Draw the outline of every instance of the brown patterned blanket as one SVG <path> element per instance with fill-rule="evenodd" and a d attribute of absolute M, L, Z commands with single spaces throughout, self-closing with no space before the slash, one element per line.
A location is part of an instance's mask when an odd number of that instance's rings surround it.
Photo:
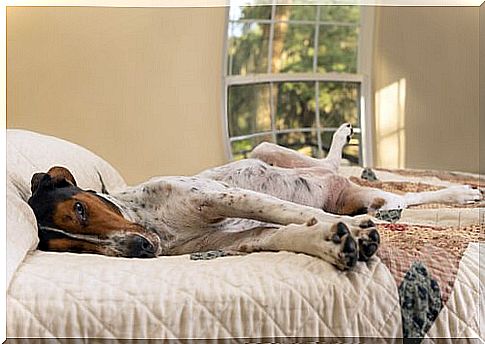
<path fill-rule="evenodd" d="M 436 320 L 447 303 L 453 291 L 456 278 L 464 254 L 471 243 L 479 243 L 484 241 L 484 221 L 467 221 L 465 226 L 460 220 L 461 209 L 476 209 L 482 216 L 485 202 L 481 201 L 473 204 L 462 205 L 456 204 L 429 204 L 410 207 L 424 212 L 428 209 L 445 212 L 453 207 L 459 219 L 456 225 L 450 225 L 436 220 L 434 225 L 413 223 L 411 215 L 407 217 L 407 221 L 399 221 L 395 223 L 382 223 L 377 226 L 382 238 L 382 243 L 377 255 L 387 267 L 394 278 L 399 291 L 402 318 L 403 336 L 423 338 Z M 446 187 L 441 183 L 433 183 L 437 180 L 457 184 L 465 184 L 480 188 L 480 176 L 444 171 L 375 169 L 372 178 L 366 178 L 367 174 L 362 174 L 361 177 L 350 176 L 351 180 L 358 185 L 377 188 L 387 191 L 397 193 L 434 191 Z M 403 181 L 401 177 L 394 180 L 387 175 L 387 180 L 379 180 L 379 171 L 391 173 L 397 176 L 414 177 L 411 181 Z M 416 181 L 417 177 L 424 181 Z"/>

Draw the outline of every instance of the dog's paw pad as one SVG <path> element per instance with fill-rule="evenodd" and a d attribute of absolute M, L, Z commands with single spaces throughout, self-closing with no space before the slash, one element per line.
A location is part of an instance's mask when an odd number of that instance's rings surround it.
<path fill-rule="evenodd" d="M 335 225 L 333 231 L 335 232 L 334 233 L 331 237 L 331 241 L 337 244 L 341 243 L 342 242 L 342 238 L 350 233 L 348 227 L 342 222 L 340 222 Z"/>
<path fill-rule="evenodd" d="M 337 266 L 343 270 L 349 269 L 355 265 L 357 261 L 359 253 L 358 252 L 358 246 L 356 240 L 352 236 L 350 230 L 346 224 L 342 222 L 339 222 L 333 226 L 332 231 L 331 241 L 338 246 L 338 262 Z"/>
<path fill-rule="evenodd" d="M 377 252 L 380 242 L 380 236 L 378 231 L 374 228 L 364 230 L 360 231 L 358 238 L 359 254 L 359 261 L 367 261 Z"/>
<path fill-rule="evenodd" d="M 354 266 L 357 262 L 359 255 L 359 253 L 356 241 L 351 237 L 353 236 L 348 235 L 345 240 L 343 244 L 342 251 L 340 255 L 344 264 L 346 268 L 350 268 Z"/>
<path fill-rule="evenodd" d="M 367 220 L 363 220 L 359 225 L 359 227 L 364 229 L 366 228 L 370 228 L 375 227 L 375 223 L 370 219 L 365 219 Z"/>

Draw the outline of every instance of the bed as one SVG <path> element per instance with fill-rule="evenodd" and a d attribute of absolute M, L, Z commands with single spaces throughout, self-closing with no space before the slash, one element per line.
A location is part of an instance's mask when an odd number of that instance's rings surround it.
<path fill-rule="evenodd" d="M 107 257 L 99 255 L 43 252 L 36 250 L 37 232 L 34 216 L 26 202 L 30 193 L 30 179 L 33 173 L 46 170 L 54 165 L 64 165 L 72 171 L 80 187 L 100 191 L 101 187 L 97 172 L 101 174 L 108 190 L 114 190 L 127 185 L 119 173 L 103 159 L 75 144 L 56 138 L 22 130 L 7 130 L 7 337 L 12 338 L 166 338 L 243 338 L 262 341 L 277 341 L 283 338 L 338 338 L 342 341 L 384 338 L 461 338 L 466 342 L 477 342 L 485 337 L 483 276 L 479 261 L 483 254 L 483 203 L 463 206 L 433 204 L 404 210 L 397 222 L 382 222 L 377 226 L 383 240 L 377 256 L 347 272 L 338 271 L 326 262 L 306 255 L 284 252 L 265 252 L 236 257 L 223 257 L 211 260 L 191 260 L 188 255 L 150 259 L 131 259 Z M 345 167 L 341 171 L 356 183 L 398 192 L 433 190 L 454 184 L 479 185 L 479 176 L 465 173 L 412 170 L 372 170 L 377 179 L 366 177 L 361 167 Z"/>

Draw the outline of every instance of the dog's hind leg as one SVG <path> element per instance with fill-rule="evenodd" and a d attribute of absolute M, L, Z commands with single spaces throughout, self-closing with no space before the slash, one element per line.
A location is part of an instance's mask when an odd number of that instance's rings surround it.
<path fill-rule="evenodd" d="M 453 203 L 464 204 L 479 201 L 483 198 L 479 189 L 474 189 L 468 185 L 456 185 L 440 190 L 427 192 L 409 193 L 405 194 L 404 197 L 407 205 L 415 205 L 427 203 Z"/>
<path fill-rule="evenodd" d="M 474 189 L 467 185 L 458 185 L 435 191 L 398 194 L 373 188 L 359 186 L 352 184 L 343 191 L 335 210 L 333 212 L 340 214 L 351 215 L 361 209 L 360 213 L 371 212 L 379 210 L 404 209 L 412 205 L 435 203 L 464 204 L 478 201 L 482 199 L 481 193 L 478 189 Z"/>
<path fill-rule="evenodd" d="M 342 151 L 344 147 L 349 141 L 353 133 L 352 127 L 348 122 L 339 127 L 333 136 L 332 143 L 326 158 L 324 159 L 318 159 L 306 156 L 293 150 L 267 142 L 260 143 L 251 153 L 250 157 L 261 160 L 271 165 L 272 165 L 284 168 L 318 168 L 327 169 L 337 173 L 340 166 L 342 155 Z"/>

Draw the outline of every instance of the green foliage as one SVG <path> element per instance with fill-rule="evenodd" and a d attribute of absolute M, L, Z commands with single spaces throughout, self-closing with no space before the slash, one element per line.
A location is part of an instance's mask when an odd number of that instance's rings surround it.
<path fill-rule="evenodd" d="M 320 6 L 320 20 L 317 47 L 315 52 L 315 34 L 317 14 L 317 6 L 279 6 L 276 8 L 271 61 L 269 61 L 269 44 L 271 25 L 266 23 L 231 22 L 229 27 L 228 58 L 228 73 L 234 75 L 244 75 L 258 73 L 267 73 L 269 69 L 274 73 L 319 73 L 338 72 L 355 73 L 357 69 L 358 26 L 361 12 L 357 6 Z M 271 130 L 270 101 L 274 104 L 274 125 L 277 130 L 284 130 L 302 128 L 312 128 L 313 132 L 277 134 L 277 143 L 293 148 L 302 149 L 314 156 L 318 156 L 316 109 L 319 110 L 321 128 L 334 128 L 347 121 L 358 127 L 359 83 L 318 82 L 318 105 L 316 100 L 317 84 L 313 82 L 282 82 L 273 84 L 271 92 L 269 84 L 246 85 L 230 87 L 228 97 L 229 131 L 232 137 Z M 231 20 L 271 19 L 271 6 L 256 6 L 244 7 L 231 11 Z M 232 142 L 232 147 L 235 157 L 241 157 L 262 139 L 272 140 L 272 136 L 261 136 L 258 140 L 252 139 Z M 328 150 L 332 133 L 322 133 L 323 150 Z M 358 159 L 358 149 L 348 149 L 348 153 Z M 305 23 L 289 23 L 285 20 L 306 21 Z M 313 66 L 316 53 L 317 65 Z"/>

